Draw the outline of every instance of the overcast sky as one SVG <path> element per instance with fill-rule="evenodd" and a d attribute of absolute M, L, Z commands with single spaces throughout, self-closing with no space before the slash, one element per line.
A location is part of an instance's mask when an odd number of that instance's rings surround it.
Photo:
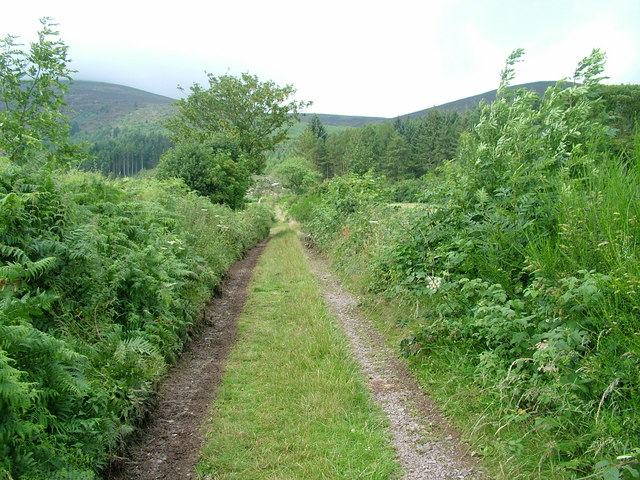
<path fill-rule="evenodd" d="M 76 79 L 114 82 L 177 98 L 177 84 L 187 88 L 195 82 L 206 84 L 205 71 L 216 74 L 248 72 L 281 85 L 292 84 L 297 88 L 297 99 L 314 101 L 309 112 L 392 117 L 495 89 L 506 57 L 514 48 L 525 48 L 524 62 L 519 65 L 515 83 L 570 77 L 577 63 L 597 46 L 607 53 L 609 83 L 640 83 L 640 0 L 318 0 L 182 0 L 169 2 L 138 0 L 100 2 L 61 0 L 4 1 L 0 18 L 0 36 L 18 35 L 23 42 L 31 41 L 40 25 L 38 19 L 43 16 L 53 17 L 70 52 Z"/>

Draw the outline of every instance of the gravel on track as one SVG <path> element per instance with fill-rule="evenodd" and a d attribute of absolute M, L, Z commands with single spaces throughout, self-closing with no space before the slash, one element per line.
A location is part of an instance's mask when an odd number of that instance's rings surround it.
<path fill-rule="evenodd" d="M 387 346 L 382 336 L 359 311 L 357 298 L 346 290 L 330 269 L 326 260 L 308 248 L 306 252 L 312 270 L 319 281 L 330 311 L 336 318 L 350 340 L 354 354 L 360 364 L 374 398 L 388 416 L 394 445 L 406 480 L 479 479 L 482 475 L 474 458 L 467 454 L 467 448 L 461 441 L 459 435 L 439 412 L 426 394 L 419 386 L 414 376 L 399 357 L 397 352 Z"/>

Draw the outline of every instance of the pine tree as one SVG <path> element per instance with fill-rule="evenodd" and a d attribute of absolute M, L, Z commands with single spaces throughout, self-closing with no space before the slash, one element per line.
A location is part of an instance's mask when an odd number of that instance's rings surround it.
<path fill-rule="evenodd" d="M 324 126 L 317 115 L 314 113 L 308 127 L 318 139 L 322 141 L 326 141 L 328 134 Z"/>
<path fill-rule="evenodd" d="M 395 181 L 412 177 L 408 168 L 408 162 L 411 156 L 411 151 L 407 142 L 403 136 L 396 132 L 394 132 L 381 158 L 381 172 L 390 179 Z"/>

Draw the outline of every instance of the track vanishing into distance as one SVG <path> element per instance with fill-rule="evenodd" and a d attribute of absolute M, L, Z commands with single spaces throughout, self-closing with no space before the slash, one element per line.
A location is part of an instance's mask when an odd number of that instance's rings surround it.
<path fill-rule="evenodd" d="M 172 480 L 196 478 L 195 467 L 204 441 L 203 428 L 207 421 L 225 370 L 226 360 L 236 340 L 237 322 L 247 297 L 247 290 L 256 264 L 269 240 L 267 239 L 253 249 L 231 269 L 217 296 L 213 298 L 206 310 L 204 325 L 196 332 L 177 365 L 172 369 L 160 387 L 156 409 L 149 414 L 150 420 L 137 443 L 129 447 L 126 457 L 116 460 L 106 478 L 110 480 Z M 353 355 L 359 364 L 372 395 L 389 419 L 390 435 L 405 480 L 478 479 L 481 475 L 474 458 L 468 455 L 457 434 L 439 413 L 395 351 L 386 346 L 383 338 L 359 311 L 357 298 L 347 292 L 331 271 L 327 261 L 313 251 L 305 250 L 307 262 L 317 279 L 334 320 L 349 338 Z"/>

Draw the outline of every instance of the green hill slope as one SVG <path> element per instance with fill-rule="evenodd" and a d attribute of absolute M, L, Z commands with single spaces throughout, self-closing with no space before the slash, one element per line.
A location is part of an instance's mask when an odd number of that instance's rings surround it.
<path fill-rule="evenodd" d="M 487 92 L 425 109 L 400 116 L 400 118 L 418 118 L 424 116 L 429 110 L 436 109 L 446 111 L 457 111 L 463 113 L 473 108 L 482 101 L 489 103 L 496 99 L 497 90 L 492 90 Z M 507 87 L 510 89 L 518 89 L 525 88 L 533 91 L 542 96 L 548 88 L 555 85 L 557 82 L 549 81 L 540 81 Z"/>
<path fill-rule="evenodd" d="M 103 131 L 110 131 L 116 128 L 129 128 L 146 131 L 162 130 L 160 123 L 174 112 L 174 99 L 130 87 L 102 82 L 74 81 L 66 97 L 69 108 L 74 133 L 75 137 L 88 137 Z M 400 118 L 417 118 L 423 116 L 431 109 L 465 111 L 471 109 L 481 101 L 490 102 L 495 99 L 496 89 L 487 92 L 400 116 Z M 324 114 L 317 114 L 324 125 L 343 127 L 359 127 L 369 124 L 381 123 L 395 120 L 393 118 Z M 528 88 L 540 94 L 556 83 L 544 81 L 518 85 L 511 88 Z M 302 122 L 308 122 L 312 118 L 312 114 L 302 115 Z"/>
<path fill-rule="evenodd" d="M 316 114 L 324 126 L 349 127 L 361 127 L 368 124 L 383 123 L 392 119 L 380 117 L 352 116 L 328 114 Z M 314 114 L 312 112 L 301 117 L 302 122 L 310 122 Z"/>
<path fill-rule="evenodd" d="M 446 111 L 457 111 L 461 113 L 471 109 L 477 105 L 482 101 L 489 103 L 496 99 L 497 90 L 492 90 L 480 94 L 435 106 L 400 116 L 401 119 L 408 118 L 418 118 L 426 115 L 429 110 L 436 109 Z M 325 114 L 317 114 L 319 118 L 324 125 L 329 125 L 347 127 L 360 127 L 369 124 L 382 123 L 395 120 L 395 118 L 352 116 Z M 512 86 L 508 88 L 513 89 L 527 88 L 534 91 L 540 95 L 544 94 L 547 88 L 556 84 L 556 82 L 548 81 L 541 81 Z M 301 120 L 306 122 L 310 121 L 312 114 L 309 114 Z"/>
<path fill-rule="evenodd" d="M 175 99 L 155 94 L 130 87 L 102 82 L 74 81 L 70 86 L 69 91 L 65 98 L 68 105 L 69 114 L 73 127 L 74 136 L 87 137 L 106 130 L 128 128 L 150 131 L 163 129 L 159 123 L 173 113 Z"/>

